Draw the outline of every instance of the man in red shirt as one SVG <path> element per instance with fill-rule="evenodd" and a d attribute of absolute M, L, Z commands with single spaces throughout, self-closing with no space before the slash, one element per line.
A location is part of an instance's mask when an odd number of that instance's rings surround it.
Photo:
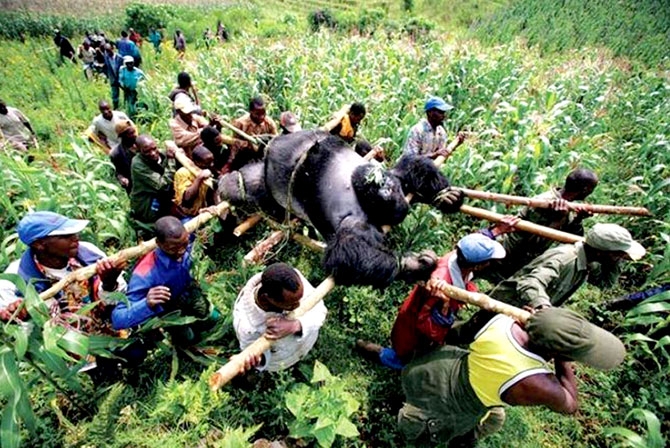
<path fill-rule="evenodd" d="M 402 305 L 391 332 L 392 349 L 361 340 L 357 341 L 357 349 L 367 357 L 378 359 L 382 364 L 395 369 L 399 369 L 416 357 L 427 353 L 444 344 L 446 336 L 455 321 L 458 310 L 462 307 L 463 303 L 455 300 L 445 301 L 433 295 L 423 286 L 416 285 Z M 505 258 L 505 250 L 501 244 L 481 234 L 477 233 L 464 237 L 457 243 L 456 248 L 439 259 L 436 268 L 430 276 L 445 281 L 454 286 L 474 292 L 478 290 L 472 280 L 475 273 L 485 268 L 493 260 Z"/>

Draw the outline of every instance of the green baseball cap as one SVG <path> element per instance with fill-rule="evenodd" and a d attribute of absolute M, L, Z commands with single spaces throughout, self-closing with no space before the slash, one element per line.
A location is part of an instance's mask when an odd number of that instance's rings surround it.
<path fill-rule="evenodd" d="M 593 248 L 605 251 L 624 251 L 633 260 L 638 260 L 642 258 L 646 252 L 645 248 L 634 240 L 628 230 L 616 224 L 612 224 L 598 223 L 590 229 L 585 238 L 585 243 Z"/>
<path fill-rule="evenodd" d="M 570 310 L 558 308 L 546 308 L 534 313 L 528 320 L 525 326 L 530 342 L 535 346 L 545 349 L 550 354 L 574 361 L 580 362 L 600 370 L 609 370 L 618 366 L 623 360 L 626 352 L 623 343 L 615 336 L 609 332 L 592 324 L 579 314 Z"/>

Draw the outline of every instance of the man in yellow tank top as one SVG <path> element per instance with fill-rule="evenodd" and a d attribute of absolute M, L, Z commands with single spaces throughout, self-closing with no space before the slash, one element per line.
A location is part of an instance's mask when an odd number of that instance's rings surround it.
<path fill-rule="evenodd" d="M 578 410 L 578 396 L 575 377 L 570 361 L 580 362 L 595 368 L 605 370 L 615 368 L 623 361 L 625 349 L 620 340 L 610 333 L 593 325 L 571 310 L 548 308 L 534 313 L 524 327 L 507 316 L 499 315 L 490 320 L 477 334 L 467 351 L 456 347 L 446 346 L 410 364 L 403 370 L 402 380 L 407 402 L 398 415 L 399 428 L 403 435 L 418 446 L 432 446 L 458 438 L 462 442 L 473 444 L 487 425 L 487 412 L 505 405 L 520 406 L 544 406 L 558 413 L 573 414 Z M 554 359 L 554 372 L 547 364 Z M 496 430 L 503 425 L 499 421 Z"/>

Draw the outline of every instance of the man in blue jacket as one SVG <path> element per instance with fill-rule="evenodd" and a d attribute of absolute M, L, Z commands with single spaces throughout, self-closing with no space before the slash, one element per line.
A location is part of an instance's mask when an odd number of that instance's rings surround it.
<path fill-rule="evenodd" d="M 157 248 L 142 258 L 136 266 L 130 279 L 127 294 L 127 302 L 119 302 L 112 313 L 113 328 L 119 330 L 138 326 L 153 317 L 179 310 L 183 316 L 192 316 L 201 320 L 171 333 L 174 341 L 187 344 L 195 342 L 200 332 L 209 330 L 219 315 L 217 310 L 213 309 L 190 274 L 192 261 L 191 254 L 192 245 L 189 241 L 189 235 L 181 222 L 173 216 L 165 216 L 155 222 Z"/>

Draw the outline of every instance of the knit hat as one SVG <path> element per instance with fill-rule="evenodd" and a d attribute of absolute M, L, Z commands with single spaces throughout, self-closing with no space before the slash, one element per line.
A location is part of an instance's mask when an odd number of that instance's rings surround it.
<path fill-rule="evenodd" d="M 623 361 L 625 354 L 625 348 L 622 342 L 614 335 L 592 324 L 576 312 L 567 309 L 555 308 L 546 308 L 534 313 L 528 320 L 525 327 L 532 345 L 546 350 L 549 354 L 570 360 L 580 362 L 600 370 L 609 370 L 615 368 Z"/>
<path fill-rule="evenodd" d="M 598 223 L 590 229 L 585 238 L 585 244 L 596 249 L 606 251 L 624 251 L 633 260 L 638 260 L 642 258 L 646 252 L 645 248 L 634 240 L 628 230 L 616 224 L 608 224 Z"/>

